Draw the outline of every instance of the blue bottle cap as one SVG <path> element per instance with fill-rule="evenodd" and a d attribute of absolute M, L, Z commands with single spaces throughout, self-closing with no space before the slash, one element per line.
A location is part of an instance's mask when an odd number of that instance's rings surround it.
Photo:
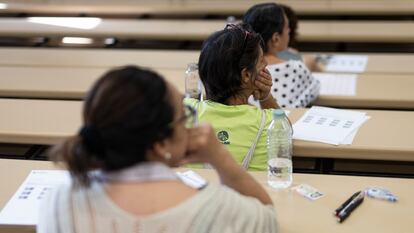
<path fill-rule="evenodd" d="M 286 116 L 284 111 L 281 109 L 274 109 L 272 112 L 273 118 L 282 118 Z"/>

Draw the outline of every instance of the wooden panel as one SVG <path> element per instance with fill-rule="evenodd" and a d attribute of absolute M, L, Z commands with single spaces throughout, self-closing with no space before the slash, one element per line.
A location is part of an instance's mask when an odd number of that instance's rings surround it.
<path fill-rule="evenodd" d="M 94 37 L 115 37 L 120 38 L 172 40 L 203 40 L 215 31 L 222 30 L 227 23 L 223 20 L 171 20 L 103 19 L 97 25 L 87 29 L 81 29 L 79 25 L 71 26 L 56 26 L 57 20 L 52 18 L 49 23 L 45 23 L 33 22 L 33 18 L 2 18 L 0 21 L 0 36 L 18 36 L 23 37 L 34 36 L 71 36 Z M 299 23 L 298 36 L 298 40 L 305 42 L 383 42 L 414 42 L 414 23 L 410 21 L 343 21 L 302 21 Z M 94 20 L 89 18 L 77 18 L 77 20 Z"/>

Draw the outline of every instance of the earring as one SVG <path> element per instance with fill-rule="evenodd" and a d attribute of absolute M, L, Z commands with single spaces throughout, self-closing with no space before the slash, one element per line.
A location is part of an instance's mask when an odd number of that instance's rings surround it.
<path fill-rule="evenodd" d="M 170 152 L 166 152 L 164 155 L 164 157 L 166 160 L 170 160 L 172 156 Z"/>

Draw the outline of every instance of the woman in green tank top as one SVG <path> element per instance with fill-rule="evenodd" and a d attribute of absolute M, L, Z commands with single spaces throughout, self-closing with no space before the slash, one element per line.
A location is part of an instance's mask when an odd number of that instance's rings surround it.
<path fill-rule="evenodd" d="M 225 29 L 212 34 L 203 44 L 199 60 L 199 73 L 206 92 L 205 100 L 186 99 L 185 102 L 198 109 L 198 118 L 200 122 L 207 122 L 212 124 L 220 141 L 227 146 L 237 161 L 247 169 L 252 170 L 263 170 L 267 168 L 266 130 L 271 120 L 271 109 L 278 108 L 276 101 L 271 96 L 270 91 L 272 84 L 271 76 L 266 69 L 267 64 L 263 56 L 263 41 L 261 36 L 252 31 L 247 25 L 227 25 Z M 248 104 L 248 100 L 251 96 L 260 102 L 261 109 Z"/>

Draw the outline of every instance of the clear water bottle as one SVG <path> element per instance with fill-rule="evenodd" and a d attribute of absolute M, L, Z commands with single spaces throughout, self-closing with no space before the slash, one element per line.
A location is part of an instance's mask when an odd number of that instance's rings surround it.
<path fill-rule="evenodd" d="M 201 100 L 202 88 L 203 90 L 202 85 L 199 77 L 198 66 L 196 63 L 189 63 L 185 72 L 185 97 L 190 98 L 198 99 Z"/>
<path fill-rule="evenodd" d="M 275 109 L 273 112 L 273 119 L 267 131 L 268 139 L 267 143 L 268 149 L 268 183 L 271 187 L 276 188 L 286 188 L 290 186 L 292 182 L 292 136 L 293 130 L 290 122 L 286 116 L 283 110 L 279 109 Z"/>

